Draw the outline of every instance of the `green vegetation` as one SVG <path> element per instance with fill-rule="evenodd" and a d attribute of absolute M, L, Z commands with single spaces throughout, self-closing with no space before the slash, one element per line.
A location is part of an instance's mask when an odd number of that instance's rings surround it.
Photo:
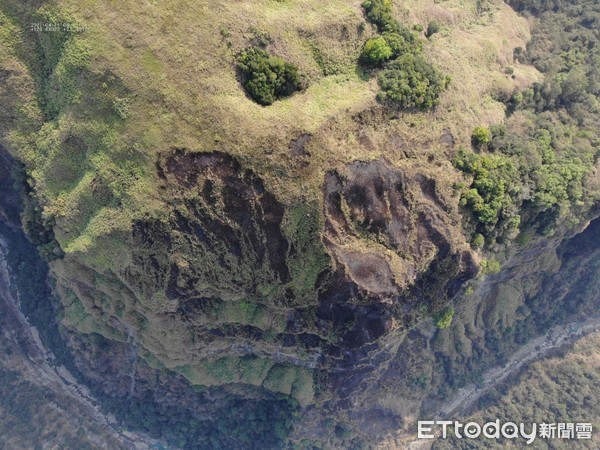
<path fill-rule="evenodd" d="M 476 231 L 493 244 L 514 236 L 518 243 L 524 245 L 537 234 L 550 234 L 555 228 L 564 227 L 586 217 L 589 209 L 599 197 L 597 187 L 589 181 L 599 154 L 598 63 L 598 43 L 597 24 L 600 17 L 600 3 L 587 0 L 546 2 L 534 0 L 511 0 L 511 5 L 535 15 L 532 39 L 525 49 L 515 50 L 515 58 L 524 63 L 531 63 L 544 73 L 544 80 L 529 89 L 514 93 L 508 103 L 508 116 L 504 124 L 490 127 L 491 139 L 485 151 L 478 155 L 462 150 L 454 162 L 471 177 L 462 194 L 474 188 L 474 179 L 483 177 L 503 186 L 506 195 L 500 197 L 506 204 L 499 210 L 498 219 L 494 226 L 483 225 L 469 205 Z M 460 346 L 439 338 L 437 348 L 443 351 L 444 345 L 456 346 L 459 356 L 453 356 L 451 350 L 441 357 L 436 368 L 444 373 L 445 383 L 454 388 L 479 380 L 484 370 L 494 364 L 503 364 L 514 349 L 552 326 L 590 316 L 598 307 L 599 258 L 597 248 L 599 223 L 596 218 L 584 232 L 559 247 L 557 254 L 540 255 L 536 260 L 552 273 L 538 284 L 531 282 L 529 272 L 516 276 L 501 287 L 496 298 L 497 313 L 487 312 L 485 346 L 472 345 L 469 350 L 473 356 L 465 360 Z M 528 376 L 499 403 L 502 392 L 493 392 L 480 405 L 490 409 L 472 419 L 481 423 L 498 418 L 502 421 L 535 422 L 546 411 L 556 411 L 556 421 L 576 421 L 580 411 L 590 411 L 591 392 L 597 391 L 597 380 L 585 377 L 595 356 L 589 353 L 574 364 L 563 366 L 554 361 L 548 371 L 538 370 L 543 363 L 536 363 L 535 374 Z M 490 448 L 490 441 L 451 441 L 435 443 L 436 448 Z M 499 270 L 499 264 L 493 259 L 484 262 L 484 272 Z M 515 399 L 531 399 L 522 406 L 515 408 Z M 493 164 L 486 173 L 491 158 L 500 158 L 503 164 Z M 510 224 L 518 225 L 520 232 L 506 230 Z M 446 396 L 449 391 L 443 384 L 439 393 Z M 493 448 L 504 448 L 507 442 L 499 442 Z M 506 176 L 507 171 L 514 174 L 513 180 Z M 473 164 L 483 166 L 473 171 Z"/>
<path fill-rule="evenodd" d="M 305 302 L 312 298 L 317 301 L 314 287 L 317 283 L 319 274 L 329 269 L 330 259 L 324 250 L 319 237 L 319 231 L 322 227 L 321 218 L 316 204 L 305 204 L 299 203 L 288 209 L 284 218 L 284 226 L 285 232 L 292 242 L 297 251 L 287 259 L 292 277 L 290 284 L 295 296 Z"/>
<path fill-rule="evenodd" d="M 367 18 L 372 24 L 376 25 L 379 31 L 398 31 L 399 25 L 393 15 L 393 4 L 391 0 L 367 0 L 361 4 L 366 11 Z"/>
<path fill-rule="evenodd" d="M 489 130 L 478 126 L 473 133 L 473 145 L 480 149 L 486 148 L 490 153 L 476 155 L 461 150 L 455 159 L 455 166 L 474 177 L 472 183 L 462 194 L 462 204 L 472 212 L 478 232 L 499 241 L 507 237 L 516 237 L 518 228 L 528 233 L 551 234 L 558 224 L 573 225 L 593 203 L 599 189 L 591 192 L 587 178 L 592 172 L 600 152 L 600 110 L 597 97 L 600 90 L 600 39 L 593 26 L 600 18 L 600 6 L 597 2 L 586 0 L 563 2 L 558 5 L 530 0 L 515 0 L 510 3 L 519 10 L 526 10 L 539 16 L 532 39 L 527 48 L 515 51 L 515 59 L 532 64 L 545 74 L 544 80 L 521 92 L 515 92 L 508 102 L 509 116 L 505 124 L 493 126 Z"/>
<path fill-rule="evenodd" d="M 446 329 L 451 325 L 453 317 L 455 312 L 453 306 L 447 306 L 446 308 L 436 315 L 434 319 L 436 326 L 440 329 Z"/>
<path fill-rule="evenodd" d="M 272 449 L 281 448 L 291 428 L 293 418 L 297 410 L 297 404 L 283 400 L 266 400 L 225 398 L 221 407 L 213 411 L 211 417 L 200 419 L 190 412 L 183 413 L 177 405 L 161 405 L 153 399 L 150 392 L 146 397 L 141 399 L 133 398 L 126 401 L 106 400 L 103 406 L 123 418 L 126 424 L 132 429 L 142 431 L 155 438 L 163 439 L 168 443 L 183 449 L 228 449 L 235 448 L 258 449 Z"/>
<path fill-rule="evenodd" d="M 380 65 L 391 57 L 393 53 L 392 48 L 389 46 L 384 38 L 382 36 L 370 39 L 366 42 L 361 55 L 361 62 L 367 65 L 377 66 Z"/>
<path fill-rule="evenodd" d="M 361 62 L 368 66 L 381 66 L 385 61 L 389 61 L 377 78 L 382 91 L 378 95 L 377 100 L 402 108 L 428 109 L 438 104 L 439 95 L 445 90 L 449 82 L 449 78 L 442 75 L 428 62 L 421 56 L 422 44 L 417 35 L 409 29 L 398 22 L 393 15 L 393 6 L 391 0 L 367 0 L 362 5 L 366 12 L 367 19 L 376 26 L 381 35 L 370 39 L 366 43 L 361 56 Z"/>
<path fill-rule="evenodd" d="M 476 146 L 480 146 L 489 144 L 491 140 L 491 134 L 488 128 L 478 126 L 473 130 L 472 137 L 472 143 Z"/>
<path fill-rule="evenodd" d="M 382 35 L 392 51 L 391 59 L 396 58 L 408 54 L 419 54 L 422 49 L 422 43 L 414 33 L 405 28 L 402 28 L 398 31 L 381 33 Z"/>
<path fill-rule="evenodd" d="M 518 193 L 512 183 L 517 173 L 515 168 L 510 159 L 502 155 L 480 155 L 460 150 L 454 162 L 457 168 L 473 176 L 473 181 L 469 189 L 462 193 L 461 204 L 469 208 L 473 213 L 478 223 L 484 227 L 494 227 L 501 217 L 505 208 L 511 205 L 513 195 Z"/>
<path fill-rule="evenodd" d="M 245 400 L 232 395 L 210 419 L 199 420 L 194 413 L 184 410 L 177 406 L 159 403 L 149 392 L 142 398 L 113 397 L 106 394 L 101 385 L 96 385 L 94 380 L 85 379 L 78 369 L 61 333 L 61 327 L 57 322 L 57 302 L 53 297 L 47 282 L 48 268 L 45 262 L 39 258 L 35 247 L 21 234 L 15 232 L 0 222 L 0 233 L 8 244 L 8 262 L 13 284 L 18 291 L 22 309 L 29 322 L 37 328 L 44 346 L 52 351 L 58 364 L 65 366 L 76 378 L 90 386 L 95 397 L 100 400 L 104 409 L 115 414 L 125 428 L 145 432 L 155 438 L 163 439 L 172 445 L 187 449 L 205 448 L 226 449 L 239 447 L 248 448 L 279 448 L 290 429 L 292 419 L 298 407 L 297 401 L 284 399 L 256 400 Z M 32 415 L 27 415 L 29 405 L 34 405 L 33 401 L 26 401 L 16 395 L 38 389 L 36 386 L 13 377 L 4 381 L 7 395 L 1 395 L 3 406 L 10 406 L 11 410 L 23 412 L 30 423 Z M 284 386 L 291 395 L 305 401 L 313 395 L 311 374 L 303 369 L 292 367 L 278 369 L 286 375 L 289 384 Z M 93 343 L 98 350 L 110 348 L 110 341 L 97 334 L 92 334 L 82 338 Z M 248 369 L 257 372 L 261 371 L 261 361 L 246 357 Z M 217 375 L 223 378 L 229 374 L 225 372 Z M 0 367 L 0 380 L 5 376 Z M 214 373 L 218 370 L 216 366 L 211 368 Z M 52 395 L 45 391 L 42 396 Z"/>
<path fill-rule="evenodd" d="M 90 44 L 95 45 L 89 69 L 83 64 L 69 66 L 75 89 L 69 92 L 69 77 L 61 78 L 54 88 L 66 89 L 43 108 L 54 118 L 35 136 L 29 166 L 40 197 L 48 195 L 39 212 L 50 219 L 57 217 L 59 238 L 74 267 L 55 262 L 62 284 L 69 285 L 89 273 L 88 288 L 96 297 L 100 273 L 128 277 L 123 286 L 111 279 L 115 290 L 73 309 L 80 316 L 102 308 L 132 325 L 133 310 L 160 311 L 141 336 L 149 349 L 165 330 L 163 361 L 180 342 L 198 347 L 207 334 L 227 331 L 229 336 L 264 332 L 263 344 L 270 349 L 272 334 L 287 326 L 290 308 L 302 312 L 295 322 L 321 326 L 313 311 L 330 259 L 320 238 L 322 207 L 303 211 L 299 197 L 322 199 L 322 173 L 362 157 L 370 139 L 376 148 L 369 159 L 385 154 L 384 138 L 397 132 L 409 145 L 422 142 L 448 124 L 463 137 L 464 121 L 450 110 L 459 104 L 448 101 L 448 114 L 418 115 L 410 125 L 393 120 L 381 126 L 377 116 L 362 118 L 372 110 L 372 87 L 339 61 L 356 62 L 366 36 L 354 39 L 357 22 L 355 5 L 303 3 L 308 19 L 298 13 L 298 2 L 277 2 L 267 8 L 224 3 L 217 8 L 196 9 L 167 25 L 169 4 L 152 5 L 157 14 L 136 15 L 137 29 L 172 27 L 172 37 L 190 33 L 189 40 L 203 44 L 192 52 L 175 38 L 167 44 L 157 34 L 127 32 L 128 5 L 119 5 L 121 20 L 105 21 L 104 2 L 95 2 L 85 9 L 93 28 L 93 38 L 79 44 L 84 57 Z M 491 127 L 485 153 L 472 156 L 481 160 L 465 172 L 464 204 L 473 214 L 473 229 L 466 229 L 476 246 L 491 244 L 527 225 L 549 233 L 563 210 L 567 219 L 585 210 L 588 194 L 585 177 L 594 163 L 595 129 L 592 114 L 578 114 L 585 102 L 567 106 L 577 121 L 565 122 L 563 109 L 580 83 L 575 73 L 551 86 L 514 94 L 513 116 L 504 129 Z M 291 280 L 278 286 L 254 263 L 267 256 L 239 262 L 214 238 L 205 246 L 201 239 L 181 251 L 170 251 L 166 242 L 204 235 L 203 225 L 219 219 L 220 203 L 176 235 L 148 231 L 149 239 L 165 238 L 164 250 L 144 249 L 147 264 L 137 264 L 130 251 L 131 225 L 141 217 L 159 220 L 176 212 L 171 194 L 156 187 L 163 184 L 156 176 L 156 164 L 172 146 L 184 146 L 195 152 L 216 148 L 236 155 L 244 168 L 252 168 L 265 179 L 265 189 L 283 201 Z M 402 108 L 434 107 L 446 82 L 422 57 L 419 37 L 393 20 L 391 1 L 365 2 L 368 16 L 377 28 L 378 51 L 381 100 Z M 251 44 L 261 48 L 271 45 L 314 78 L 310 91 L 265 109 L 245 100 L 231 69 L 230 51 L 242 51 L 248 44 L 247 36 L 230 35 L 231 47 L 208 35 L 242 17 L 267 29 L 269 34 L 256 32 Z M 179 410 L 138 403 L 126 410 L 141 426 L 161 430 L 174 445 L 191 446 L 197 429 L 205 448 L 248 447 L 238 441 L 225 443 L 208 421 L 195 428 Z M 205 272 L 191 289 L 183 278 L 176 288 L 189 291 L 214 289 L 214 296 L 230 293 L 229 307 L 209 308 L 198 302 L 200 320 L 183 325 L 175 311 L 162 312 L 162 287 L 178 269 L 198 276 L 199 264 Z M 257 97 L 273 102 L 277 97 L 275 85 L 284 83 L 280 70 L 271 68 L 271 55 L 264 51 L 254 72 L 240 74 L 242 79 L 253 79 Z M 310 379 L 275 370 L 268 381 L 270 386 L 305 398 Z M 214 419 L 219 432 L 244 433 L 245 426 L 265 431 L 264 418 L 253 423 L 250 407 L 233 413 L 238 422 Z M 313 133 L 308 170 L 287 156 L 287 143 L 301 132 Z M 464 45 L 466 57 L 456 63 L 473 69 L 474 79 L 460 84 L 479 93 L 487 70 Z M 488 107 L 464 96 L 460 111 L 468 110 L 468 128 L 473 117 L 498 117 Z M 444 34 L 431 40 L 440 64 L 454 71 L 447 47 L 453 45 Z M 414 384 L 426 391 L 433 372 L 415 364 Z M 223 383 L 231 379 L 230 362 L 220 361 L 209 373 Z M 243 380 L 262 380 L 258 362 L 243 361 Z M 464 359 L 438 369 L 440 374 L 471 373 Z M 240 266 L 246 278 L 259 280 L 252 298 L 237 281 Z M 428 170 L 441 176 L 445 166 L 438 151 Z M 200 331 L 204 319 L 236 325 Z M 526 327 L 514 326 L 514 336 L 527 337 L 536 326 L 533 321 Z M 136 283 L 154 279 L 157 286 L 148 297 Z M 264 243 L 263 234 L 244 233 L 242 255 L 251 239 Z M 407 164 L 406 169 L 425 167 L 426 155 L 416 151 L 417 165 Z M 458 174 L 448 172 L 449 183 L 440 177 L 436 191 L 441 192 Z M 490 332 L 489 345 L 501 345 L 501 333 Z M 224 258 L 206 259 L 206 248 L 217 243 L 213 253 Z M 390 166 L 397 166 L 403 157 L 389 151 Z M 198 194 L 195 188 L 184 191 L 186 205 Z M 128 36 L 128 42 L 120 42 L 106 33 L 114 28 L 115 36 Z M 535 140 L 545 141 L 544 130 L 550 134 L 549 149 Z M 75 44 L 68 42 L 47 47 L 59 50 Z M 558 108 L 541 103 L 546 94 Z M 76 2 L 59 2 L 76 12 Z M 272 25 L 289 22 L 284 31 Z M 106 264 L 94 266 L 98 254 Z M 521 64 L 514 70 L 521 83 Z M 114 251 L 122 239 L 124 252 Z M 46 89 L 48 97 L 57 95 L 54 89 Z M 219 392 L 240 386 L 223 386 Z M 314 43 L 320 58 L 307 42 Z M 329 27 L 337 19 L 339 28 Z"/>
<path fill-rule="evenodd" d="M 482 273 L 488 275 L 493 275 L 499 273 L 501 269 L 501 265 L 500 264 L 497 260 L 493 259 L 488 259 L 490 260 L 483 260 L 481 263 L 482 269 Z"/>
<path fill-rule="evenodd" d="M 470 186 L 463 190 L 461 204 L 470 210 L 475 221 L 477 232 L 495 239 L 515 237 L 520 227 L 544 234 L 551 233 L 559 220 L 576 217 L 576 213 L 590 207 L 593 197 L 584 195 L 586 188 L 586 176 L 592 172 L 598 153 L 597 139 L 592 132 L 574 132 L 577 126 L 572 119 L 549 112 L 536 114 L 532 111 L 523 111 L 508 120 L 506 126 L 495 126 L 491 131 L 491 139 L 487 146 L 490 152 L 477 154 L 461 149 L 454 159 L 455 166 L 473 177 Z M 481 142 L 485 142 L 488 133 L 475 134 Z M 510 132 L 517 125 L 525 132 Z"/>
<path fill-rule="evenodd" d="M 534 280 L 530 270 L 514 271 L 510 280 L 497 285 L 497 291 L 489 297 L 484 318 L 485 339 L 480 342 L 470 339 L 463 334 L 462 326 L 453 328 L 453 334 L 437 333 L 433 343 L 435 352 L 439 352 L 434 363 L 434 373 L 439 374 L 432 383 L 442 397 L 447 396 L 450 391 L 470 383 L 477 383 L 485 371 L 497 365 L 505 364 L 509 355 L 522 345 L 557 325 L 576 322 L 591 317 L 600 305 L 600 276 L 600 253 L 597 244 L 600 233 L 600 220 L 595 219 L 585 231 L 568 240 L 555 251 L 552 247 L 538 255 L 536 264 L 542 264 L 536 270 L 546 275 Z M 460 320 L 464 323 L 465 315 L 462 307 Z M 424 367 L 427 361 L 423 356 L 420 367 Z M 469 354 L 465 354 L 465 344 Z M 561 259 L 556 259 L 557 253 Z"/>
<path fill-rule="evenodd" d="M 525 51 L 515 52 L 515 58 L 524 63 L 532 64 L 545 75 L 544 80 L 516 97 L 513 107 L 524 109 L 533 109 L 537 112 L 565 109 L 572 118 L 576 119 L 581 129 L 598 129 L 599 119 L 597 103 L 600 90 L 600 37 L 597 32 L 597 25 L 600 18 L 600 4 L 593 0 L 570 0 L 562 2 L 542 2 L 530 0 L 512 0 L 511 6 L 540 16 L 532 38 Z M 548 48 L 547 41 L 552 41 L 553 45 Z"/>
<path fill-rule="evenodd" d="M 476 233 L 473 237 L 472 241 L 471 242 L 473 247 L 477 249 L 482 248 L 485 244 L 485 239 L 483 235 L 479 233 Z"/>
<path fill-rule="evenodd" d="M 447 80 L 420 55 L 406 54 L 389 64 L 380 74 L 378 80 L 382 91 L 378 95 L 378 99 L 382 101 L 388 101 L 406 108 L 428 109 L 438 104 L 439 95 L 447 87 Z"/>
<path fill-rule="evenodd" d="M 283 97 L 288 96 L 302 88 L 301 77 L 297 68 L 293 65 L 276 56 L 270 54 L 265 50 L 254 47 L 243 52 L 238 58 L 238 67 L 242 76 L 242 83 L 249 96 L 257 102 L 263 105 L 270 105 L 276 100 Z"/>
<path fill-rule="evenodd" d="M 425 33 L 426 37 L 430 37 L 434 34 L 440 31 L 440 24 L 436 21 L 435 20 L 429 22 L 427 29 Z"/>

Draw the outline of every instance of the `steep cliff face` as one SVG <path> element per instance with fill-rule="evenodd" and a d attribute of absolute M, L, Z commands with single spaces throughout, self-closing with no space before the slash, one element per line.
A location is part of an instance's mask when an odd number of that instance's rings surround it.
<path fill-rule="evenodd" d="M 17 163 L 6 150 L 0 147 L 0 194 L 3 198 L 0 220 L 4 223 L 10 226 L 18 226 L 20 223 L 20 197 L 17 191 L 14 187 L 15 182 L 13 174 L 17 167 Z"/>
<path fill-rule="evenodd" d="M 543 239 L 514 251 L 499 273 L 470 282 L 471 288 L 454 297 L 455 313 L 452 325 L 444 330 L 436 329 L 429 320 L 413 325 L 408 333 L 388 333 L 378 340 L 387 344 L 387 358 L 375 360 L 361 380 L 360 389 L 349 390 L 357 376 L 356 366 L 339 383 L 342 400 L 329 402 L 324 411 L 370 439 L 379 439 L 387 435 L 384 445 L 403 448 L 405 437 L 414 433 L 416 418 L 444 416 L 444 410 L 456 389 L 481 381 L 488 370 L 502 366 L 511 354 L 528 341 L 554 327 L 586 320 L 596 316 L 600 303 L 598 230 L 600 219 L 596 218 L 577 232 L 551 239 Z M 327 433 L 328 425 L 320 412 L 309 410 L 303 418 L 306 422 L 297 428 L 297 435 L 315 440 Z"/>
<path fill-rule="evenodd" d="M 474 253 L 468 248 L 460 231 L 456 206 L 452 215 L 435 193 L 435 181 L 419 175 L 413 178 L 381 161 L 351 164 L 344 180 L 333 171 L 325 175 L 324 208 L 328 256 L 318 243 L 319 210 L 301 205 L 283 205 L 270 193 L 252 170 L 244 168 L 236 159 L 223 153 L 195 154 L 179 149 L 163 155 L 156 166 L 169 204 L 165 219 L 137 220 L 132 227 L 132 256 L 111 275 L 76 266 L 70 256 L 54 263 L 63 298 L 71 298 L 65 318 L 81 330 L 93 330 L 96 324 L 77 310 L 92 311 L 103 332 L 124 340 L 135 339 L 160 365 L 179 372 L 199 385 L 248 384 L 287 394 L 306 406 L 314 402 L 314 376 L 319 373 L 326 378 L 318 395 L 347 397 L 364 388 L 375 360 L 384 362 L 393 356 L 386 347 L 422 318 L 425 311 L 442 309 L 466 281 L 479 272 Z"/>
<path fill-rule="evenodd" d="M 384 161 L 354 163 L 341 173 L 327 172 L 324 182 L 325 247 L 330 256 L 314 274 L 310 287 L 303 292 L 293 281 L 294 236 L 285 235 L 289 212 L 268 193 L 257 176 L 234 159 L 220 153 L 197 155 L 174 149 L 159 162 L 158 169 L 167 189 L 178 189 L 168 221 L 140 221 L 131 229 L 135 246 L 129 263 L 111 279 L 92 271 L 84 283 L 85 268 L 77 268 L 78 279 L 62 278 L 59 290 L 72 285 L 75 300 L 99 314 L 93 321 L 87 315 L 79 322 L 72 318 L 74 306 L 67 303 L 67 319 L 81 329 L 100 330 L 123 343 L 82 345 L 72 336 L 80 369 L 110 397 L 151 395 L 164 408 L 182 402 L 190 413 L 206 420 L 239 399 L 273 400 L 272 393 L 283 393 L 297 400 L 306 409 L 296 428 L 294 439 L 316 440 L 331 432 L 331 420 L 372 439 L 400 430 L 411 431 L 413 418 L 437 412 L 449 392 L 480 377 L 486 369 L 500 363 L 527 340 L 555 325 L 586 318 L 598 308 L 596 218 L 580 231 L 540 239 L 511 251 L 500 273 L 475 280 L 479 270 L 475 253 L 466 246 L 462 234 L 453 235 L 456 213 L 436 195 L 434 180 L 391 169 Z M 145 363 L 179 372 L 195 385 L 214 386 L 201 395 L 193 394 L 168 377 L 163 383 Z M 455 302 L 455 320 L 448 330 L 435 330 L 429 314 L 446 306 L 451 299 Z M 257 279 L 276 287 L 273 291 L 258 290 Z M 268 249 L 285 249 L 274 264 Z M 116 309 L 109 308 L 118 294 L 123 303 Z M 251 267 L 255 273 L 245 276 L 242 270 Z M 314 289 L 317 298 L 301 295 Z M 411 278 L 398 280 L 395 272 Z M 395 265 L 390 253 L 400 260 Z"/>

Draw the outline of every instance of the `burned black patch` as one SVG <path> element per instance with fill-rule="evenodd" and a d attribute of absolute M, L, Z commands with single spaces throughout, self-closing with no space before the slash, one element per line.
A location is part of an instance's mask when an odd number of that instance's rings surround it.
<path fill-rule="evenodd" d="M 275 284 L 289 282 L 290 276 L 287 260 L 290 246 L 282 230 L 284 207 L 265 187 L 263 182 L 252 170 L 242 166 L 238 160 L 224 153 L 194 153 L 177 148 L 162 156 L 157 163 L 157 170 L 168 196 L 170 209 L 165 220 L 139 220 L 133 227 L 135 274 L 140 283 L 147 283 L 144 291 L 149 293 L 164 290 L 171 301 L 183 301 L 194 298 L 218 296 L 238 292 L 259 295 L 257 291 L 259 284 Z M 160 264 L 155 263 L 157 258 L 161 260 Z"/>

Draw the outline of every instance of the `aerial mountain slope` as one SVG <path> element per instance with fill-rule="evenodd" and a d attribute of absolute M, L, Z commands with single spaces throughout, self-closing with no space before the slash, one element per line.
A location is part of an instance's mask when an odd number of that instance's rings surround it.
<path fill-rule="evenodd" d="M 416 418 L 433 412 L 454 389 L 469 383 L 547 328 L 595 313 L 598 300 L 596 241 L 577 245 L 598 227 L 598 140 L 597 7 L 582 0 L 569 2 L 552 12 L 525 1 L 514 5 L 527 19 L 501 1 L 385 2 L 359 3 L 299 1 L 223 2 L 96 2 L 3 0 L 0 6 L 1 145 L 23 164 L 23 226 L 49 263 L 62 334 L 72 353 L 74 369 L 129 423 L 181 447 L 316 445 L 361 446 L 411 429 Z M 292 78 L 280 99 L 263 90 L 260 69 Z M 568 21 L 572 36 L 554 32 Z M 279 419 L 272 437 L 262 432 Z M 366 42 L 380 49 L 370 54 Z"/>
<path fill-rule="evenodd" d="M 514 387 L 495 393 L 499 398 L 503 394 L 500 400 L 496 399 L 496 405 L 489 406 L 469 419 L 481 423 L 498 418 L 502 420 L 529 423 L 543 423 L 547 418 L 545 411 L 555 411 L 555 421 L 565 423 L 592 423 L 596 427 L 600 416 L 597 408 L 598 362 L 598 332 L 579 342 L 568 352 L 534 364 L 520 376 Z M 510 442 L 506 440 L 495 443 L 489 441 L 477 443 L 480 446 L 467 446 L 455 438 L 445 442 L 439 440 L 433 448 L 439 449 L 482 448 L 519 448 L 521 443 Z M 553 440 L 553 448 L 585 448 L 592 449 L 598 447 L 598 437 L 595 433 L 591 440 Z M 529 448 L 548 448 L 548 440 L 538 440 Z"/>

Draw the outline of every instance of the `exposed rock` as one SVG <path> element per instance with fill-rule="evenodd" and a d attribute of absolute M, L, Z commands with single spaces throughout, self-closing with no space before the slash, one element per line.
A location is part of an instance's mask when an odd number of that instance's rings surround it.
<path fill-rule="evenodd" d="M 291 141 L 289 145 L 290 150 L 292 155 L 296 157 L 301 157 L 310 156 L 310 153 L 305 149 L 306 145 L 311 141 L 312 135 L 307 133 L 303 133 L 298 136 L 298 138 Z"/>
<path fill-rule="evenodd" d="M 326 236 L 329 249 L 346 269 L 357 284 L 370 292 L 391 293 L 408 287 L 438 259 L 442 259 L 452 254 L 459 255 L 467 278 L 474 276 L 477 271 L 473 258 L 461 235 L 452 235 L 454 226 L 448 208 L 436 194 L 436 181 L 421 174 L 410 175 L 405 171 L 391 168 L 381 161 L 367 162 L 358 162 L 351 164 L 340 173 L 328 172 L 325 182 L 325 212 L 327 219 Z M 377 249 L 377 254 L 366 251 L 367 247 Z"/>

